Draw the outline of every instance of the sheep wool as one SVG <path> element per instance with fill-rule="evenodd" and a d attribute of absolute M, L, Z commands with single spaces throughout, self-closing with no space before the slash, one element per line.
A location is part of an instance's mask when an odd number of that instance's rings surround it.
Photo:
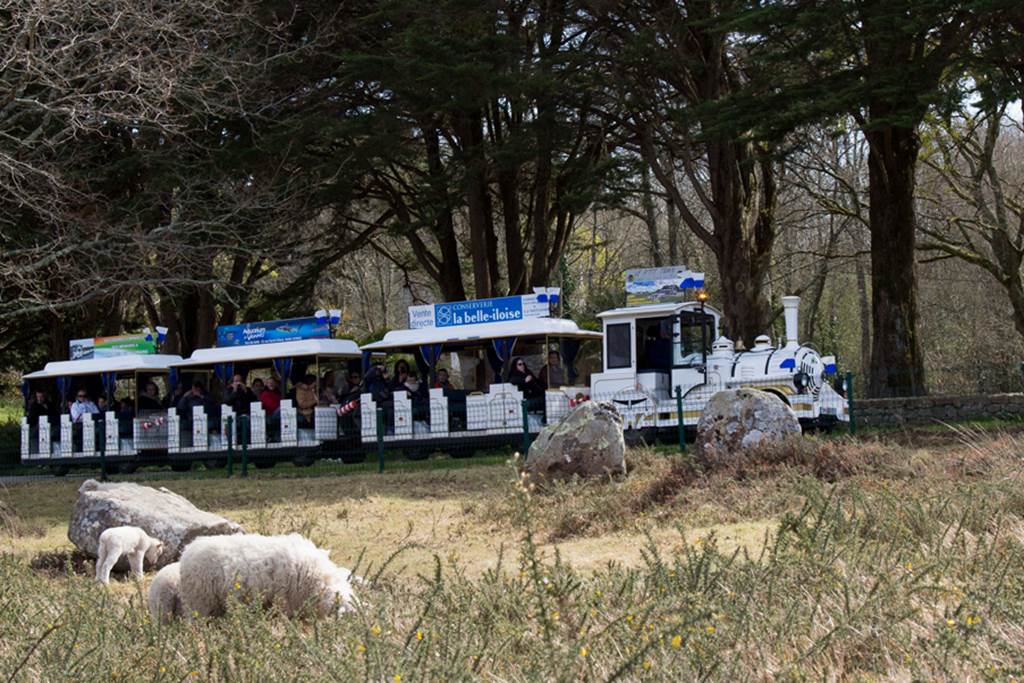
<path fill-rule="evenodd" d="M 101 534 L 98 541 L 98 555 L 96 563 L 96 579 L 105 585 L 109 584 L 110 572 L 122 555 L 127 555 L 132 573 L 137 579 L 143 576 L 144 561 L 148 560 L 151 564 L 156 562 L 163 550 L 164 545 L 161 540 L 151 537 L 142 528 L 131 526 L 121 526 L 106 529 Z"/>
<path fill-rule="evenodd" d="M 259 600 L 265 608 L 275 607 L 288 616 L 294 615 L 310 605 L 318 616 L 323 616 L 351 609 L 354 601 L 351 572 L 330 562 L 329 551 L 319 549 L 309 540 L 297 534 L 281 536 L 246 535 L 200 537 L 195 540 L 183 552 L 180 562 L 180 593 L 185 614 L 197 616 L 221 616 L 232 596 L 243 601 Z"/>
<path fill-rule="evenodd" d="M 150 586 L 148 593 L 148 608 L 154 621 L 170 622 L 174 617 L 183 616 L 183 611 L 180 596 L 180 563 L 173 563 L 164 567 L 158 572 Z"/>

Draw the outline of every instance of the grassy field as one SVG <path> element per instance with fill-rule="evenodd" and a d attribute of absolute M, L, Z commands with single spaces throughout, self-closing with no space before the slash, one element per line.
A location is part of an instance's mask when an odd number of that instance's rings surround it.
<path fill-rule="evenodd" d="M 217 622 L 150 623 L 141 604 L 144 587 L 124 579 L 105 592 L 87 578 L 92 565 L 59 560 L 68 549 L 66 526 L 78 481 L 20 483 L 0 491 L 0 676 L 17 680 L 439 680 L 878 680 L 1010 680 L 1024 675 L 1024 447 L 1013 434 L 969 433 L 916 446 L 881 440 L 813 442 L 791 452 L 759 455 L 757 462 L 705 471 L 680 458 L 639 449 L 630 453 L 631 475 L 623 480 L 566 484 L 544 491 L 524 489 L 510 464 L 314 478 L 186 479 L 153 480 L 257 532 L 301 532 L 333 550 L 332 557 L 372 579 L 357 613 L 326 621 L 290 621 L 242 604 Z"/>

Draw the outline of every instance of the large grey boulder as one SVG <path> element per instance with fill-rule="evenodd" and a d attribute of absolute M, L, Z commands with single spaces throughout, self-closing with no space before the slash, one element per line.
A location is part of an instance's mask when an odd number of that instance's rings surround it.
<path fill-rule="evenodd" d="M 622 417 L 611 403 L 587 401 L 576 407 L 561 421 L 544 428 L 530 447 L 524 470 L 530 480 L 537 481 L 568 478 L 577 475 L 583 477 L 616 474 L 626 475 L 625 448 Z"/>
<path fill-rule="evenodd" d="M 157 489 L 132 483 L 101 483 L 91 479 L 82 484 L 69 524 L 68 537 L 79 550 L 95 558 L 98 551 L 98 540 L 101 533 L 108 528 L 120 526 L 136 526 L 164 542 L 164 550 L 154 566 L 161 567 L 177 560 L 186 545 L 199 536 L 234 534 L 242 531 L 240 526 L 222 517 L 199 509 L 185 498 L 162 487 Z M 116 569 L 127 569 L 127 559 L 123 558 L 116 564 Z"/>
<path fill-rule="evenodd" d="M 794 412 L 787 404 L 775 395 L 759 390 L 743 388 L 716 392 L 706 405 L 697 426 L 697 451 L 702 461 L 710 464 L 725 463 L 742 457 L 743 453 L 752 449 L 763 449 L 784 444 L 789 440 L 800 436 L 802 432 L 799 421 Z"/>

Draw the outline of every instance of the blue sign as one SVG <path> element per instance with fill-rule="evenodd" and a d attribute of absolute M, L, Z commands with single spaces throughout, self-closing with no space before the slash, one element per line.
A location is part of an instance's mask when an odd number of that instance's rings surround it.
<path fill-rule="evenodd" d="M 546 295 L 531 294 L 527 295 L 444 303 L 409 307 L 410 329 L 457 326 L 521 320 L 531 318 L 546 317 L 550 315 L 550 297 Z"/>
<path fill-rule="evenodd" d="M 323 339 L 330 338 L 330 328 L 326 322 L 321 323 L 312 317 L 248 323 L 235 325 L 217 326 L 217 347 L 243 346 L 311 339 Z"/>

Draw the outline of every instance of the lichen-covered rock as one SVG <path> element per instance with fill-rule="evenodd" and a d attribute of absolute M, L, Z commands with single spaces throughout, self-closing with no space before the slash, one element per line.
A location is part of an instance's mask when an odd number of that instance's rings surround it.
<path fill-rule="evenodd" d="M 100 534 L 109 527 L 134 526 L 142 528 L 147 534 L 164 542 L 164 549 L 154 566 L 161 567 L 177 560 L 185 546 L 194 539 L 201 536 L 241 533 L 240 526 L 222 517 L 199 509 L 185 498 L 164 488 L 156 489 L 132 483 L 101 483 L 91 479 L 81 485 L 69 525 L 68 538 L 79 550 L 92 557 L 97 557 Z M 125 570 L 128 565 L 127 558 L 121 558 L 115 568 Z"/>
<path fill-rule="evenodd" d="M 583 477 L 592 476 L 626 475 L 625 448 L 622 417 L 610 403 L 588 401 L 579 405 L 561 421 L 544 428 L 530 447 L 524 470 L 530 480 L 537 481 L 568 478 L 574 475 Z"/>
<path fill-rule="evenodd" d="M 697 426 L 697 454 L 703 462 L 711 464 L 725 463 L 736 458 L 741 458 L 743 453 L 751 449 L 761 449 L 784 444 L 787 440 L 801 436 L 801 426 L 793 410 L 782 400 L 765 391 L 745 389 L 719 391 L 706 404 Z"/>

